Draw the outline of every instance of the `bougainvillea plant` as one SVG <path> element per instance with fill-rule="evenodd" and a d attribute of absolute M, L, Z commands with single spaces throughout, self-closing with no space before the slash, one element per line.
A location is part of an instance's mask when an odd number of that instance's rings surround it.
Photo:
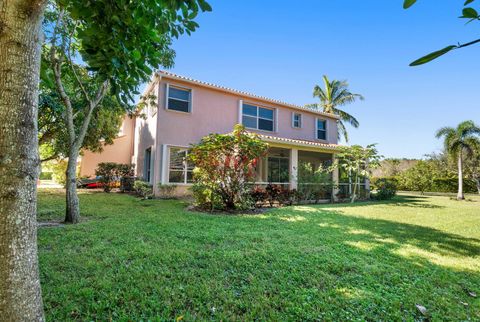
<path fill-rule="evenodd" d="M 189 159 L 195 164 L 194 177 L 194 191 L 203 196 L 196 199 L 198 206 L 208 207 L 213 208 L 214 199 L 218 201 L 215 206 L 226 210 L 243 209 L 248 207 L 249 192 L 251 187 L 250 184 L 255 176 L 255 168 L 260 157 L 264 156 L 267 152 L 268 148 L 268 144 L 264 142 L 254 133 L 247 132 L 242 125 L 236 125 L 232 133 L 224 134 L 211 134 L 203 138 L 198 144 L 192 145 L 189 154 Z M 204 197 L 209 194 L 209 198 Z"/>

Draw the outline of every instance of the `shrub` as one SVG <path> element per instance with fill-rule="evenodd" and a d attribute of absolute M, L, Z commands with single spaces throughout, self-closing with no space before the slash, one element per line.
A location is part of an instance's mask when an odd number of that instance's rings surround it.
<path fill-rule="evenodd" d="M 387 200 L 392 198 L 396 195 L 397 187 L 396 182 L 394 179 L 382 178 L 377 178 L 372 185 L 375 188 L 376 192 L 373 196 L 375 199 L 380 200 Z"/>
<path fill-rule="evenodd" d="M 134 189 L 134 184 L 135 180 L 134 173 L 134 169 L 135 165 L 134 164 L 130 165 L 126 164 L 118 164 L 117 171 L 118 176 L 120 176 L 120 191 L 122 192 L 133 191 Z"/>
<path fill-rule="evenodd" d="M 445 192 L 456 193 L 458 190 L 458 177 L 452 178 L 434 178 L 431 187 L 428 191 L 435 192 Z M 464 178 L 463 183 L 463 189 L 465 193 L 477 193 L 478 191 L 476 187 L 476 182 L 473 180 Z"/>
<path fill-rule="evenodd" d="M 65 160 L 60 160 L 52 164 L 52 177 L 53 181 L 64 186 L 65 186 L 66 182 L 66 173 L 68 162 Z"/>
<path fill-rule="evenodd" d="M 433 167 L 431 163 L 425 161 L 419 160 L 415 165 L 404 172 L 399 176 L 399 184 L 402 188 L 402 190 L 416 191 L 420 191 L 422 194 L 426 191 L 431 190 L 433 182 Z"/>
<path fill-rule="evenodd" d="M 280 206 L 287 205 L 291 205 L 297 202 L 301 199 L 298 191 L 294 189 L 292 190 L 281 187 L 283 186 L 269 184 L 266 188 L 258 187 L 259 186 L 254 187 L 250 193 L 251 200 L 253 201 L 256 207 L 260 207 L 269 204 L 272 208 L 276 203 Z"/>
<path fill-rule="evenodd" d="M 214 190 L 207 186 L 200 183 L 196 183 L 189 189 L 191 189 L 195 202 L 195 206 L 202 208 L 211 212 L 216 209 L 220 210 L 223 209 L 223 203 L 221 197 Z"/>
<path fill-rule="evenodd" d="M 175 191 L 177 187 L 177 185 L 171 184 L 161 184 L 161 183 L 157 186 L 159 190 L 159 197 L 163 199 L 170 199 L 175 197 Z"/>
<path fill-rule="evenodd" d="M 95 169 L 95 174 L 100 177 L 100 181 L 102 185 L 104 192 L 110 192 L 112 188 L 116 186 L 121 180 L 121 178 L 133 176 L 133 165 L 124 164 L 120 164 L 112 162 L 105 162 L 103 163 L 99 163 L 96 170 Z M 121 191 L 125 191 L 125 186 L 121 187 Z"/>
<path fill-rule="evenodd" d="M 266 190 L 264 188 L 256 186 L 257 187 L 254 187 L 250 193 L 251 198 L 254 203 L 254 204 L 256 207 L 260 207 L 264 205 L 268 198 L 268 194 Z"/>
<path fill-rule="evenodd" d="M 225 210 L 244 209 L 251 207 L 252 203 L 250 196 L 250 183 L 255 175 L 255 166 L 259 157 L 265 154 L 268 148 L 268 144 L 259 139 L 256 134 L 248 133 L 243 126 L 237 124 L 231 134 L 211 134 L 203 138 L 200 143 L 192 146 L 188 158 L 195 164 L 194 177 L 194 186 L 193 190 L 197 206 L 211 209 L 218 206 Z M 217 205 L 217 200 L 221 200 L 221 205 Z"/>
<path fill-rule="evenodd" d="M 120 191 L 123 192 L 127 192 L 134 191 L 135 176 L 124 176 L 120 178 Z"/>
<path fill-rule="evenodd" d="M 285 205 L 289 206 L 293 204 L 294 203 L 298 202 L 299 198 L 298 190 L 294 189 L 293 190 L 282 188 L 278 197 L 278 201 L 279 205 Z"/>
<path fill-rule="evenodd" d="M 39 178 L 41 180 L 52 180 L 53 173 L 51 172 L 41 172 Z"/>
<path fill-rule="evenodd" d="M 95 171 L 95 174 L 101 178 L 99 180 L 102 185 L 104 192 L 110 192 L 111 190 L 119 179 L 117 175 L 117 163 L 109 162 L 102 162 L 104 163 L 99 163 Z"/>
<path fill-rule="evenodd" d="M 279 198 L 282 193 L 282 189 L 281 186 L 276 185 L 268 184 L 266 188 L 265 189 L 267 193 L 267 200 L 269 203 L 271 208 L 277 202 L 279 202 Z"/>
<path fill-rule="evenodd" d="M 134 184 L 134 189 L 139 196 L 143 199 L 145 199 L 145 200 L 153 197 L 153 189 L 152 185 L 147 182 L 139 180 L 136 180 Z"/>

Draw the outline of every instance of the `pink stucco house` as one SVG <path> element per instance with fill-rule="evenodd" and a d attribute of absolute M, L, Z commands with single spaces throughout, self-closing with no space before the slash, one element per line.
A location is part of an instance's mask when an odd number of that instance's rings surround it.
<path fill-rule="evenodd" d="M 89 175 L 94 169 L 96 163 L 118 159 L 127 160 L 136 165 L 136 174 L 156 187 L 159 183 L 178 185 L 178 193 L 185 193 L 192 180 L 192 172 L 193 166 L 186 161 L 189 145 L 200 141 L 201 138 L 211 133 L 226 133 L 231 132 L 235 124 L 243 124 L 248 130 L 258 133 L 270 146 L 269 155 L 260 161 L 257 171 L 257 180 L 258 184 L 275 183 L 297 188 L 298 162 L 307 161 L 316 165 L 331 162 L 337 149 L 337 116 L 315 111 L 298 106 L 173 74 L 169 72 L 161 71 L 155 74 L 142 96 L 152 94 L 156 95 L 155 104 L 151 104 L 145 109 L 146 118 L 126 119 L 123 127 L 124 139 L 121 146 L 116 142 L 100 154 L 85 154 L 82 161 L 82 175 Z M 333 176 L 334 181 L 338 181 L 338 171 Z"/>

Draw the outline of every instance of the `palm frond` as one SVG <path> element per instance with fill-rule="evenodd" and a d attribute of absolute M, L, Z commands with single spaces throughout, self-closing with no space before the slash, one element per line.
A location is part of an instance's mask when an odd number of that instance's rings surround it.
<path fill-rule="evenodd" d="M 348 133 L 344 124 L 340 119 L 337 123 L 338 129 L 338 139 L 340 140 L 342 136 L 345 138 L 346 143 L 350 142 L 349 141 Z"/>
<path fill-rule="evenodd" d="M 459 124 L 457 128 L 458 134 L 463 137 L 474 134 L 475 135 L 479 135 L 480 133 L 480 127 L 478 127 L 472 120 L 468 120 Z"/>
<path fill-rule="evenodd" d="M 440 138 L 444 136 L 446 136 L 452 133 L 453 132 L 455 132 L 455 129 L 451 127 L 443 127 L 438 130 L 437 131 L 435 135 L 436 138 Z"/>
<path fill-rule="evenodd" d="M 359 122 L 355 117 L 348 113 L 344 111 L 337 108 L 333 108 L 334 114 L 338 115 L 342 121 L 347 122 L 353 126 L 353 127 L 358 128 L 359 126 Z"/>

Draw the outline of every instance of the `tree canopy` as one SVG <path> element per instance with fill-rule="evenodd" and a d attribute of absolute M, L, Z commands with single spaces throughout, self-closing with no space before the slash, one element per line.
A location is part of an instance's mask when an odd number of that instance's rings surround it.
<path fill-rule="evenodd" d="M 42 62 L 42 71 L 41 75 L 38 118 L 39 144 L 42 161 L 67 157 L 69 148 L 69 137 L 66 126 L 64 116 L 66 112 L 64 104 L 55 87 L 52 72 L 48 67 L 48 58 L 44 55 Z M 104 145 L 111 144 L 118 134 L 119 128 L 125 115 L 125 110 L 114 95 L 107 93 L 93 113 L 81 148 L 96 152 L 101 152 Z M 76 133 L 80 129 L 87 112 L 88 103 L 83 95 L 78 92 L 78 86 L 71 69 L 64 66 L 63 71 L 63 82 L 65 90 L 70 98 L 75 111 L 74 126 Z M 74 68 L 89 94 L 93 96 L 96 88 L 90 81 L 91 77 L 85 67 L 75 64 Z"/>
<path fill-rule="evenodd" d="M 110 81 L 112 93 L 120 96 L 121 103 L 132 103 L 135 96 L 139 94 L 137 88 L 142 82 L 147 81 L 154 71 L 161 66 L 172 67 L 175 54 L 171 48 L 172 38 L 176 38 L 185 33 L 190 34 L 200 26 L 194 20 L 200 11 L 211 11 L 210 5 L 204 0 L 154 0 L 132 1 L 123 0 L 113 1 L 57 0 L 58 9 L 69 13 L 73 30 L 69 30 L 77 41 L 78 48 L 81 58 L 90 71 L 96 74 L 100 82 Z"/>

